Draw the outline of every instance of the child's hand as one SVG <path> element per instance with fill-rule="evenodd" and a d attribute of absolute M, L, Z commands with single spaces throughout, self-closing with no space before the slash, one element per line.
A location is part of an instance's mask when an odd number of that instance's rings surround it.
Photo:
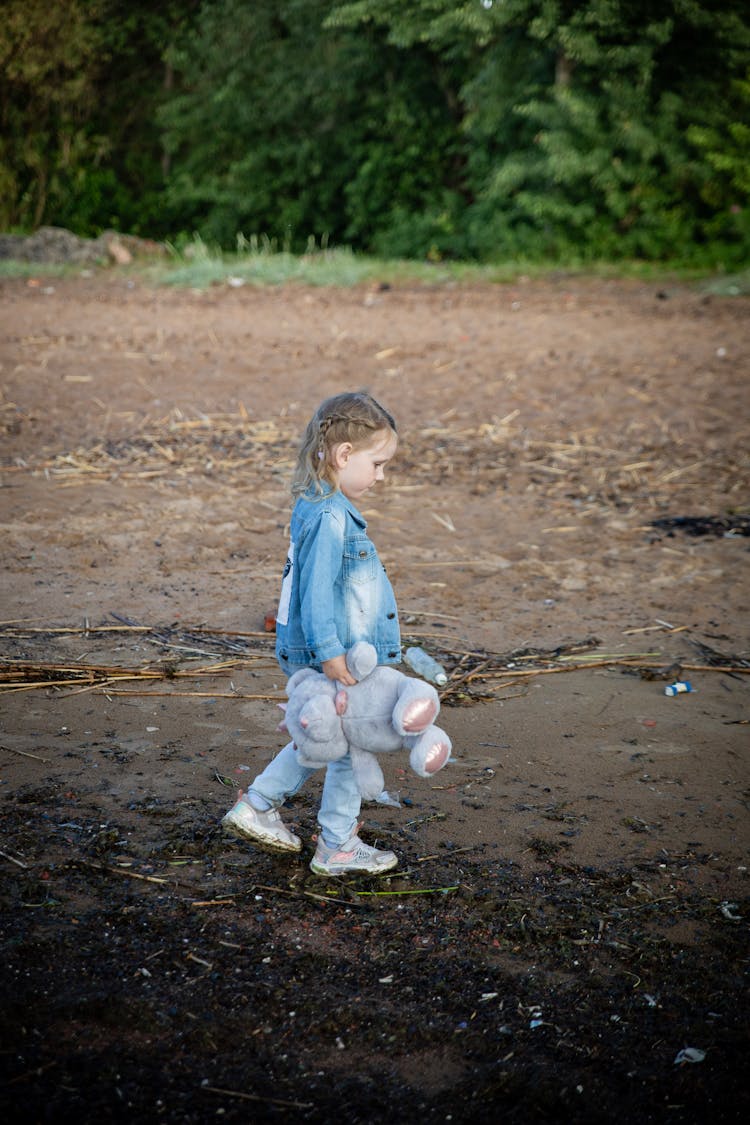
<path fill-rule="evenodd" d="M 358 682 L 351 674 L 346 664 L 345 655 L 341 655 L 322 662 L 321 666 L 323 673 L 330 679 L 351 687 Z"/>

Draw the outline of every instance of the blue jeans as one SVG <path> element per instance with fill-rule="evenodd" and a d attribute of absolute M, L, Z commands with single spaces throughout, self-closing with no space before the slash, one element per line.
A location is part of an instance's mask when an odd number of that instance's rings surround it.
<path fill-rule="evenodd" d="M 321 803 L 318 816 L 323 842 L 329 847 L 337 847 L 349 840 L 355 834 L 361 806 L 361 795 L 355 782 L 349 753 L 344 757 L 326 765 Z M 277 809 L 286 798 L 297 793 L 308 779 L 317 771 L 301 765 L 293 742 L 289 742 L 276 756 L 262 772 L 257 776 L 248 790 L 248 797 L 254 797 Z"/>

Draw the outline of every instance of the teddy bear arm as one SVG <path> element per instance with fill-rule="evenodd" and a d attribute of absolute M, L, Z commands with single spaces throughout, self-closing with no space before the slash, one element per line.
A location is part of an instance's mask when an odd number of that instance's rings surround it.
<path fill-rule="evenodd" d="M 398 699 L 393 712 L 393 721 L 395 728 L 405 735 L 420 733 L 425 730 L 433 723 L 439 712 L 439 698 L 435 689 L 430 684 L 404 676 L 404 682 L 401 686 Z"/>

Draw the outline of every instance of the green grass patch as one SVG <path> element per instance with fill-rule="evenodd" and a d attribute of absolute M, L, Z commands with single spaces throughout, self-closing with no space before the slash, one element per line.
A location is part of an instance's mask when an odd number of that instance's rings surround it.
<path fill-rule="evenodd" d="M 365 283 L 442 285 L 448 283 L 478 284 L 483 283 L 508 284 L 523 278 L 557 280 L 576 277 L 629 278 L 659 283 L 695 283 L 707 278 L 708 270 L 674 263 L 658 264 L 642 261 L 604 262 L 547 262 L 517 260 L 490 264 L 450 261 L 384 260 L 357 254 L 347 248 L 313 248 L 302 256 L 278 249 L 271 242 L 246 244 L 238 253 L 221 252 L 196 238 L 180 248 L 170 247 L 171 258 L 146 267 L 147 276 L 154 284 L 203 289 L 213 285 L 236 287 L 247 285 L 269 286 L 296 283 L 314 286 L 349 287 Z"/>
<path fill-rule="evenodd" d="M 729 275 L 718 269 L 697 268 L 694 263 L 657 263 L 639 260 L 594 262 L 577 259 L 549 262 L 517 260 L 485 264 L 462 261 L 386 260 L 355 253 L 351 249 L 317 246 L 312 238 L 305 254 L 294 254 L 267 238 L 237 239 L 238 251 L 230 253 L 209 245 L 198 236 L 167 245 L 168 255 L 134 262 L 127 266 L 102 265 L 96 267 L 73 263 L 26 262 L 7 259 L 0 260 L 0 278 L 42 278 L 88 276 L 100 270 L 115 271 L 149 284 L 203 290 L 215 285 L 229 287 L 299 285 L 348 288 L 365 284 L 439 286 L 449 284 L 513 284 L 522 279 L 562 281 L 579 278 L 628 279 L 663 285 L 688 285 L 723 298 L 750 295 L 750 269 Z"/>
<path fill-rule="evenodd" d="M 703 287 L 706 292 L 719 296 L 745 296 L 750 295 L 750 268 L 743 271 L 714 278 L 704 283 Z"/>
<path fill-rule="evenodd" d="M 19 261 L 11 259 L 0 259 L 0 279 L 31 278 L 42 278 L 78 276 L 86 269 L 79 263 L 58 263 Z"/>

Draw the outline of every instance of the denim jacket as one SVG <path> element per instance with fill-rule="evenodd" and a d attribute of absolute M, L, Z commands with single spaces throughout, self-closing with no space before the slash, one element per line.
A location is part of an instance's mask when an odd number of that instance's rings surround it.
<path fill-rule="evenodd" d="M 322 662 L 342 654 L 356 641 L 367 640 L 376 647 L 379 663 L 397 663 L 401 660 L 399 622 L 393 590 L 373 543 L 367 536 L 367 523 L 357 509 L 341 492 L 330 490 L 321 497 L 308 493 L 298 499 L 292 512 L 289 551 L 283 576 L 280 601 L 277 613 L 276 654 L 282 668 L 288 675 L 301 666 L 320 669 Z"/>

